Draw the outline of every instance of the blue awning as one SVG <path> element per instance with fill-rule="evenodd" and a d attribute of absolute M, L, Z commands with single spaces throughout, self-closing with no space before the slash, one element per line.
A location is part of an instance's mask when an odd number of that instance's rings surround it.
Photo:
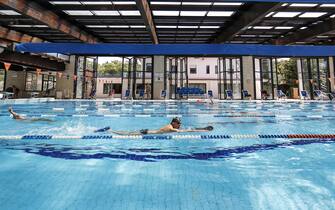
<path fill-rule="evenodd" d="M 156 45 L 152 44 L 93 44 L 71 43 L 24 43 L 16 45 L 16 51 L 35 53 L 59 53 L 71 55 L 100 55 L 111 56 L 109 55 L 119 56 L 123 55 L 136 56 L 165 55 L 173 56 L 175 55 L 182 56 L 180 55 L 189 56 L 208 56 L 231 55 L 242 55 L 265 56 L 297 57 L 312 56 L 335 56 L 335 46 L 324 46 L 292 45 L 288 46 L 278 45 L 243 44 L 160 44 Z"/>

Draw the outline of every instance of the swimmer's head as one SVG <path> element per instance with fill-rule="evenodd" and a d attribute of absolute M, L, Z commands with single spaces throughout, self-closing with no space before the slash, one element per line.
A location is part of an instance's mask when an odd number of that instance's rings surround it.
<path fill-rule="evenodd" d="M 8 111 L 11 112 L 13 111 L 12 107 L 8 107 Z"/>
<path fill-rule="evenodd" d="M 176 117 L 174 117 L 171 122 L 172 127 L 176 129 L 179 129 L 181 124 L 181 122 L 180 118 Z"/>

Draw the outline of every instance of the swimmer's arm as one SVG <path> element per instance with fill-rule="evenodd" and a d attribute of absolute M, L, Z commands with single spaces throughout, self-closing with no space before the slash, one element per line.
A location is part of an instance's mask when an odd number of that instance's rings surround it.
<path fill-rule="evenodd" d="M 113 133 L 119 135 L 140 135 L 141 133 L 137 131 L 130 132 L 128 131 L 116 131 L 110 130 L 107 132 Z"/>
<path fill-rule="evenodd" d="M 210 130 L 202 129 L 185 129 L 181 130 L 176 131 L 178 132 L 207 132 Z"/>

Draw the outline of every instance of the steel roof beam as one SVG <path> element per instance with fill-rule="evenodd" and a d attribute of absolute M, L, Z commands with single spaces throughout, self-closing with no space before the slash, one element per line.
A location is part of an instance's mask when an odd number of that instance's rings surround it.
<path fill-rule="evenodd" d="M 153 20 L 152 15 L 149 4 L 147 0 L 136 0 L 136 3 L 138 7 L 142 17 L 145 23 L 147 31 L 149 32 L 153 43 L 156 44 L 158 44 L 159 43 L 156 32 L 155 26 Z"/>
<path fill-rule="evenodd" d="M 95 43 L 99 41 L 97 38 L 80 29 L 79 27 L 75 26 L 59 16 L 55 13 L 49 10 L 47 10 L 35 3 L 27 0 L 19 0 L 21 1 L 13 0 L 0 0 L 0 4 L 10 8 L 22 14 L 32 18 L 50 27 L 50 28 L 58 30 L 84 42 Z"/>
<path fill-rule="evenodd" d="M 44 40 L 40 39 L 41 38 L 31 36 L 27 34 L 21 33 L 14 30 L 12 30 L 2 26 L 0 26 L 0 38 L 2 39 L 9 40 L 9 41 L 21 43 L 22 42 L 44 42 Z"/>

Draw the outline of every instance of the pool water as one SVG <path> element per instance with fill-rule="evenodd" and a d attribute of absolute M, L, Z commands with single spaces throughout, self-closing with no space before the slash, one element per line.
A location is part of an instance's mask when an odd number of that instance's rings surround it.
<path fill-rule="evenodd" d="M 221 102 L 213 105 L 187 102 L 140 102 L 76 101 L 51 101 L 53 102 L 1 104 L 0 121 L 0 186 L 0 209 L 42 209 L 181 209 L 331 209 L 335 208 L 335 139 L 301 138 L 248 138 L 247 135 L 318 134 L 335 134 L 335 104 L 324 102 Z M 214 131 L 206 133 L 193 133 L 185 134 L 185 138 L 163 140 L 157 139 L 114 138 L 110 139 L 72 139 L 76 136 L 95 135 L 94 130 L 108 126 L 115 130 L 133 131 L 143 129 L 156 129 L 169 123 L 173 116 L 181 116 L 183 128 L 214 126 Z M 24 122 L 11 119 L 7 111 L 8 106 L 13 106 L 14 111 L 32 118 L 44 117 L 54 119 L 54 122 Z M 36 135 L 64 136 L 63 139 L 37 140 L 6 140 L 5 136 L 23 136 Z M 227 139 L 220 138 L 212 139 L 193 138 L 193 135 L 229 135 L 235 137 Z M 173 136 L 177 134 L 167 134 Z"/>

